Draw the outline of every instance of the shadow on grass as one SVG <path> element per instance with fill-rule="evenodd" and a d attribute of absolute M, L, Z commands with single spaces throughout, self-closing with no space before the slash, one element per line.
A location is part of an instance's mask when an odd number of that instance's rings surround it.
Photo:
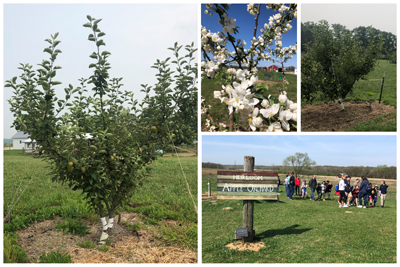
<path fill-rule="evenodd" d="M 273 229 L 265 231 L 259 234 L 256 234 L 256 239 L 261 240 L 265 238 L 271 238 L 275 236 L 282 235 L 288 235 L 301 234 L 308 231 L 312 230 L 312 228 L 296 229 L 301 225 L 296 224 L 291 226 L 290 226 L 283 229 Z"/>

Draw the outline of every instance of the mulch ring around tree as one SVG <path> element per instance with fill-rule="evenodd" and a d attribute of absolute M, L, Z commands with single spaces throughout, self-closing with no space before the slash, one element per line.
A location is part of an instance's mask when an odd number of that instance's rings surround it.
<path fill-rule="evenodd" d="M 67 252 L 71 255 L 73 263 L 134 263 L 138 262 L 143 263 L 197 263 L 197 253 L 185 248 L 180 247 L 176 245 L 168 246 L 164 246 L 155 240 L 155 232 L 149 228 L 147 230 L 143 229 L 138 230 L 139 236 L 131 230 L 127 229 L 123 224 L 114 224 L 114 227 L 111 244 L 107 246 L 108 252 L 101 251 L 97 248 L 93 248 L 89 249 L 78 246 L 77 243 L 83 242 L 87 239 L 97 245 L 101 232 L 101 223 L 94 225 L 88 225 L 90 234 L 84 236 L 74 235 L 70 233 L 65 234 L 55 229 L 56 223 L 62 221 L 60 217 L 53 220 L 48 220 L 34 224 L 22 230 L 17 231 L 19 236 L 17 244 L 26 250 L 27 256 L 31 262 L 38 262 L 41 252 L 47 253 L 58 250 L 64 254 Z M 139 221 L 139 218 L 146 218 L 139 214 L 125 212 L 121 212 L 121 222 L 125 221 L 131 224 Z M 170 221 L 160 222 L 168 226 L 177 222 Z"/>
<path fill-rule="evenodd" d="M 385 115 L 392 111 L 396 110 L 393 106 L 385 105 L 376 101 L 372 103 L 372 112 L 368 103 L 362 102 L 345 102 L 344 105 L 345 108 L 342 112 L 338 103 L 336 102 L 322 103 L 318 105 L 308 105 L 301 108 L 301 132 L 312 131 L 344 131 L 352 128 L 357 124 L 361 122 L 374 120 L 376 117 Z"/>
<path fill-rule="evenodd" d="M 250 250 L 255 252 L 264 247 L 265 247 L 264 243 L 260 241 L 256 242 L 247 242 L 243 244 L 242 241 L 236 241 L 236 242 L 226 245 L 227 248 L 236 250 L 241 251 Z"/>

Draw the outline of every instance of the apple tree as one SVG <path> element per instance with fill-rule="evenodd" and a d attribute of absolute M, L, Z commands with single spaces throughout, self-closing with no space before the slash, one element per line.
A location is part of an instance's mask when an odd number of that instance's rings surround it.
<path fill-rule="evenodd" d="M 307 52 L 302 55 L 301 62 L 302 66 L 301 71 L 302 82 L 301 83 L 302 99 L 307 102 L 311 102 L 318 97 L 326 101 L 338 100 L 343 110 L 344 108 L 342 102 L 352 90 L 354 83 L 367 74 L 374 68 L 379 58 L 380 48 L 382 44 L 381 40 L 373 40 L 365 47 L 362 46 L 359 39 L 354 37 L 351 31 L 347 30 L 344 26 L 337 24 L 330 26 L 327 21 L 321 21 L 312 28 L 313 41 L 307 44 L 305 49 Z"/>
<path fill-rule="evenodd" d="M 5 87 L 13 87 L 14 95 L 9 101 L 15 117 L 13 124 L 14 129 L 28 133 L 31 139 L 36 141 L 45 160 L 49 163 L 52 180 L 67 184 L 73 190 L 81 190 L 89 207 L 100 215 L 103 226 L 103 231 L 99 241 L 104 241 L 112 231 L 116 209 L 131 197 L 148 176 L 151 170 L 149 164 L 156 159 L 156 150 L 161 149 L 169 143 L 171 136 L 167 124 L 173 124 L 172 119 L 160 121 L 157 116 L 149 116 L 143 111 L 154 103 L 148 96 L 140 104 L 134 97 L 133 92 L 122 90 L 122 78 L 110 78 L 109 73 L 110 65 L 108 59 L 112 53 L 102 49 L 105 43 L 102 38 L 106 34 L 99 29 L 100 20 L 87 16 L 88 22 L 83 25 L 91 30 L 88 39 L 94 43 L 95 50 L 90 56 L 94 61 L 88 66 L 94 71 L 90 77 L 80 79 L 80 86 L 75 88 L 70 84 L 64 89 L 65 95 L 62 100 L 56 93 L 56 86 L 62 83 L 56 80 L 57 71 L 62 68 L 54 63 L 61 52 L 57 33 L 46 39 L 49 45 L 43 51 L 49 55 L 48 60 L 43 60 L 38 69 L 34 70 L 31 64 L 23 64 L 18 68 L 22 71 L 20 84 L 17 77 L 7 80 Z M 165 108 L 169 108 L 170 102 L 165 102 Z M 161 94 L 156 90 L 154 98 Z"/>

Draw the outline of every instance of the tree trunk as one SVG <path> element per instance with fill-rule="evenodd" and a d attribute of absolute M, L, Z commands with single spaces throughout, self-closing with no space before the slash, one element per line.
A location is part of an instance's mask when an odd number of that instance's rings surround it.
<path fill-rule="evenodd" d="M 254 209 L 254 201 L 252 200 L 243 200 L 243 228 L 246 227 L 248 228 L 248 237 L 243 239 L 244 242 L 252 242 L 254 237 L 253 227 Z M 244 171 L 247 172 L 253 172 L 254 168 L 255 158 L 251 156 L 245 156 L 244 159 Z"/>

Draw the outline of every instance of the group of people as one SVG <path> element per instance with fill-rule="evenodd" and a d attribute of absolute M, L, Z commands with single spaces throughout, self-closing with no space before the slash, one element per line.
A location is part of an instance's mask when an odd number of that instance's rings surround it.
<path fill-rule="evenodd" d="M 377 197 L 379 194 L 381 201 L 381 207 L 384 207 L 386 198 L 388 185 L 386 185 L 385 181 L 381 181 L 380 187 L 378 189 L 378 185 L 372 185 L 365 176 L 360 177 L 362 178 L 361 184 L 358 177 L 351 186 L 351 176 L 344 174 L 339 174 L 338 177 L 340 180 L 336 186 L 334 195 L 338 195 L 339 208 L 346 208 L 353 205 L 359 208 L 367 208 L 369 198 L 369 207 L 375 207 L 377 201 Z M 318 183 L 315 175 L 308 182 L 304 179 L 302 183 L 299 175 L 295 178 L 293 172 L 287 174 L 284 182 L 287 198 L 292 200 L 294 195 L 303 197 L 304 199 L 307 193 L 307 188 L 311 188 L 310 200 L 315 201 L 315 191 L 317 194 L 317 200 L 330 200 L 330 196 L 333 188 L 331 181 L 323 181 L 322 183 Z M 279 179 L 278 183 L 280 183 Z"/>

